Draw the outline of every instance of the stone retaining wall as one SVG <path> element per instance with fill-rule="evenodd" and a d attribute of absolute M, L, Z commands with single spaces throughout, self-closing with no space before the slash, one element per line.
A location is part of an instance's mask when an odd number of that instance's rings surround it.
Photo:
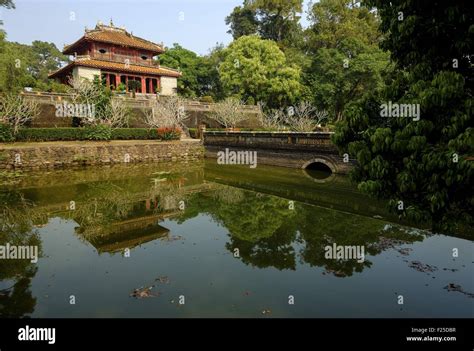
<path fill-rule="evenodd" d="M 102 165 L 122 163 L 156 162 L 181 161 L 185 162 L 204 159 L 204 148 L 197 140 L 164 142 L 156 141 L 139 141 L 135 142 L 125 141 L 99 142 L 57 142 L 24 144 L 16 146 L 12 144 L 0 144 L 0 169 L 40 169 L 95 165 Z"/>
<path fill-rule="evenodd" d="M 56 104 L 62 104 L 66 101 L 70 101 L 70 96 L 67 94 L 40 92 L 23 92 L 22 94 L 25 98 L 37 101 L 40 105 L 40 113 L 29 124 L 29 126 L 37 128 L 72 127 L 72 118 L 66 117 L 56 117 Z M 214 128 L 220 125 L 208 116 L 214 109 L 214 103 L 204 103 L 196 101 L 186 101 L 185 106 L 185 110 L 189 117 L 183 123 L 190 128 L 195 128 L 204 123 L 207 127 Z M 150 102 L 156 100 L 156 95 L 151 95 L 137 94 L 137 98 L 131 98 L 124 95 L 119 95 L 119 99 L 123 101 L 130 111 L 131 118 L 128 126 L 137 128 L 142 127 L 147 127 L 143 110 L 150 106 Z M 238 126 L 242 128 L 257 128 L 261 127 L 261 122 L 259 118 L 260 111 L 258 107 L 254 105 L 248 105 L 241 107 L 248 117 L 245 121 L 240 122 Z M 158 99 L 166 99 L 166 97 L 161 97 Z"/>

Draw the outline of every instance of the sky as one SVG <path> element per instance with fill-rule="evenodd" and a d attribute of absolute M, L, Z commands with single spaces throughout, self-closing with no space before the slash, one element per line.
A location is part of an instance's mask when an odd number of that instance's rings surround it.
<path fill-rule="evenodd" d="M 228 28 L 225 23 L 225 17 L 231 13 L 233 8 L 242 4 L 243 0 L 47 0 L 13 0 L 17 9 L 8 9 L 0 8 L 0 18 L 3 22 L 3 28 L 7 34 L 7 40 L 27 44 L 35 40 L 53 42 L 61 51 L 65 44 L 71 44 L 83 35 L 85 27 L 93 29 L 99 20 L 108 25 L 111 19 L 116 27 L 123 26 L 135 35 L 157 43 L 163 42 L 165 46 L 169 47 L 176 43 L 201 55 L 207 54 L 212 47 L 219 43 L 227 44 L 232 41 L 232 36 L 226 33 Z M 305 0 L 305 10 L 309 0 Z"/>

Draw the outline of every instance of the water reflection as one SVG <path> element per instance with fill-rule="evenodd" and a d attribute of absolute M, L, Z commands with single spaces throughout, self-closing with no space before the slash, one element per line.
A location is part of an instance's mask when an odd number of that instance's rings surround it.
<path fill-rule="evenodd" d="M 311 266 L 324 267 L 328 272 L 337 276 L 349 276 L 372 265 L 368 259 L 361 263 L 354 260 L 347 261 L 326 259 L 324 255 L 326 246 L 336 243 L 340 245 L 357 245 L 367 247 L 367 255 L 376 255 L 383 251 L 383 246 L 377 244 L 379 240 L 388 238 L 401 243 L 410 243 L 423 240 L 422 231 L 410 230 L 402 226 L 391 226 L 386 229 L 385 222 L 374 218 L 354 215 L 325 208 L 296 203 L 290 211 L 289 200 L 226 186 L 220 186 L 214 195 L 208 196 L 196 195 L 188 200 L 189 208 L 180 218 L 181 222 L 205 212 L 229 231 L 229 241 L 225 247 L 233 254 L 237 248 L 243 263 L 260 268 L 274 267 L 280 270 L 285 269 L 295 270 L 297 260 Z"/>
<path fill-rule="evenodd" d="M 20 245 L 43 245 L 37 229 L 44 227 L 44 235 L 52 234 L 51 220 L 59 218 L 73 224 L 73 235 L 86 245 L 91 245 L 100 257 L 121 257 L 125 250 L 140 252 L 142 246 L 181 239 L 182 250 L 198 251 L 201 257 L 215 257 L 215 274 L 225 276 L 227 272 L 219 270 L 219 266 L 226 264 L 227 257 L 233 257 L 241 266 L 282 271 L 297 272 L 302 266 L 323 268 L 325 275 L 342 278 L 352 276 L 372 267 L 376 257 L 386 250 L 423 241 L 429 234 L 401 223 L 384 211 L 380 203 L 370 200 L 358 192 L 343 178 L 334 176 L 329 184 L 319 184 L 303 175 L 301 171 L 271 168 L 255 173 L 247 168 L 230 167 L 217 169 L 215 165 L 198 163 L 185 165 L 146 165 L 51 172 L 23 177 L 13 185 L 6 185 L 0 193 L 1 207 L 0 244 L 13 243 Z M 37 299 L 32 292 L 32 282 L 38 271 L 37 266 L 26 260 L 2 260 L 0 267 L 0 315 L 4 317 L 19 317 L 34 314 Z M 365 261 L 326 259 L 325 246 L 336 245 L 356 245 L 365 247 Z M 208 244 L 202 247 L 186 246 L 182 234 L 193 241 L 208 234 L 210 227 L 213 232 L 223 228 L 228 235 L 222 246 L 228 255 L 214 256 L 215 246 Z M 190 274 L 180 278 L 189 283 L 185 287 L 196 285 L 192 278 L 196 270 L 195 261 L 189 255 L 181 257 L 180 263 Z M 203 219 L 212 223 L 208 229 L 187 229 L 186 224 Z M 138 266 L 138 270 L 144 275 L 152 269 L 147 266 Z M 104 261 L 97 261 L 98 270 Z M 178 252 L 179 247 L 169 248 Z M 58 252 L 48 253 L 54 257 Z"/>
<path fill-rule="evenodd" d="M 35 208 L 32 202 L 26 200 L 20 192 L 14 191 L 6 192 L 0 191 L 0 245 L 5 246 L 7 243 L 12 246 L 36 246 L 40 257 L 42 256 L 40 239 L 36 232 L 34 227 L 43 223 L 47 220 L 46 216 Z M 33 312 L 35 307 L 36 301 L 31 292 L 31 280 L 35 275 L 37 271 L 37 266 L 27 259 L 2 259 L 0 266 L 0 282 L 4 282 L 0 289 L 0 316 L 20 318 Z"/>

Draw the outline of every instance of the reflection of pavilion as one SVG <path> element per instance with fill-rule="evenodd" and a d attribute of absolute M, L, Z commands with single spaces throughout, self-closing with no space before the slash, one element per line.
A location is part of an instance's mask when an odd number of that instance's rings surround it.
<path fill-rule="evenodd" d="M 176 215 L 177 211 L 172 213 L 160 214 L 147 216 L 120 221 L 111 223 L 107 226 L 98 227 L 97 235 L 91 236 L 88 240 L 97 250 L 99 254 L 105 252 L 113 253 L 122 251 L 126 249 L 131 249 L 142 244 L 158 239 L 169 236 L 169 229 L 163 227 L 157 223 L 162 219 Z"/>

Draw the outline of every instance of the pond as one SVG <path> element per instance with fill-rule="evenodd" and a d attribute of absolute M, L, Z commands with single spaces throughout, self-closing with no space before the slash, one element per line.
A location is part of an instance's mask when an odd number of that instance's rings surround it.
<path fill-rule="evenodd" d="M 370 317 L 473 317 L 474 268 L 472 232 L 449 235 L 431 233 L 426 225 L 402 223 L 384 210 L 384 204 L 362 195 L 345 177 L 333 176 L 324 179 L 319 172 L 314 178 L 310 171 L 263 166 L 253 169 L 242 166 L 218 166 L 214 160 L 205 163 L 132 165 L 25 173 L 4 183 L 1 188 L 1 222 L 0 243 L 4 257 L 0 262 L 0 317 Z M 13 247 L 38 247 L 38 260 L 6 258 L 6 253 Z M 336 256 L 340 248 L 357 248 L 358 257 Z"/>

